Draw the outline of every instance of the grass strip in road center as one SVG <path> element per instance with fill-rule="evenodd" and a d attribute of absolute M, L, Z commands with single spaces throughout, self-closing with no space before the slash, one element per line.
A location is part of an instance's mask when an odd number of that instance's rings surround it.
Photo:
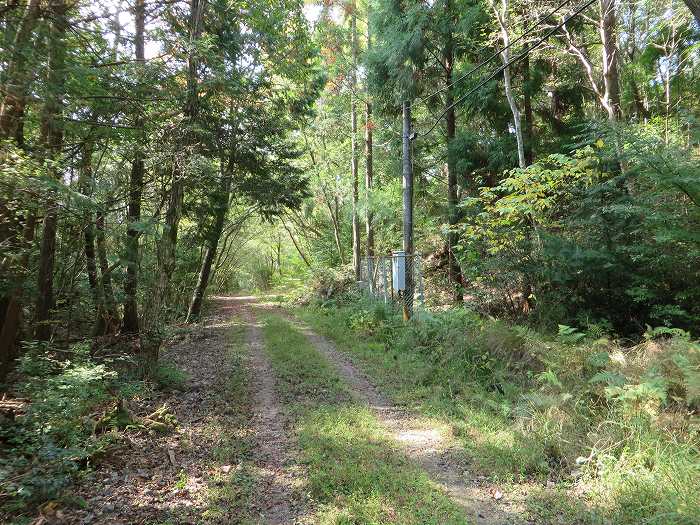
<path fill-rule="evenodd" d="M 304 407 L 311 407 L 322 403 L 331 404 L 350 400 L 350 392 L 333 368 L 307 341 L 304 335 L 297 330 L 279 315 L 261 315 L 266 351 L 277 376 L 277 388 L 281 399 L 294 410 Z"/>

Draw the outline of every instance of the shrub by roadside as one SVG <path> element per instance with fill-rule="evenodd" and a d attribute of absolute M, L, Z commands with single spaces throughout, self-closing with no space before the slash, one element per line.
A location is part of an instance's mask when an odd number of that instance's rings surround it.
<path fill-rule="evenodd" d="M 130 429 L 152 432 L 166 432 L 177 423 L 164 407 L 144 416 L 137 416 L 132 411 L 131 404 L 148 397 L 156 385 L 172 386 L 182 377 L 170 367 L 154 369 L 154 382 L 141 380 L 133 371 L 138 367 L 129 354 L 117 352 L 111 357 L 96 358 L 91 354 L 89 342 L 81 342 L 64 351 L 40 343 L 27 348 L 20 359 L 13 391 L 16 396 L 25 400 L 22 411 L 4 418 L 0 427 L 0 515 L 2 519 L 16 518 L 47 501 L 59 499 L 75 477 L 118 450 L 123 439 L 123 430 Z"/>

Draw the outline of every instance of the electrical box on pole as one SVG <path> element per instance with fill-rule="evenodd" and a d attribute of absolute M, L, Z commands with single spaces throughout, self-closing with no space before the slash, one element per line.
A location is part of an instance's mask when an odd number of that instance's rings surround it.
<path fill-rule="evenodd" d="M 393 287 L 396 292 L 406 290 L 406 253 L 402 250 L 392 252 L 392 265 Z"/>

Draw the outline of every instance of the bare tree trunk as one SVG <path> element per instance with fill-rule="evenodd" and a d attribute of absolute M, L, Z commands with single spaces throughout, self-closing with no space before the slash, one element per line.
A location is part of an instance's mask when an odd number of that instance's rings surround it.
<path fill-rule="evenodd" d="M 176 261 L 176 251 L 179 222 L 181 214 L 184 192 L 183 182 L 178 179 L 177 168 L 174 168 L 173 179 L 168 195 L 168 203 L 162 237 L 157 247 L 158 257 L 159 275 L 157 295 L 156 310 L 159 314 L 161 308 L 168 298 L 170 286 L 170 280 L 174 272 Z"/>
<path fill-rule="evenodd" d="M 160 273 L 155 307 L 159 315 L 162 305 L 166 302 L 170 292 L 170 281 L 176 266 L 176 248 L 184 195 L 184 154 L 181 159 L 176 159 L 174 164 L 172 185 L 169 193 L 168 205 L 163 236 L 158 248 L 158 257 L 160 269 Z M 198 59 L 196 44 L 201 34 L 203 17 L 208 0 L 190 0 L 189 38 L 190 42 L 188 56 L 187 93 L 187 100 L 184 110 L 186 126 L 183 148 L 184 152 L 191 154 L 191 148 L 195 141 L 195 122 L 198 116 L 198 98 L 197 77 Z"/>
<path fill-rule="evenodd" d="M 366 219 L 366 255 L 371 258 L 375 253 L 375 247 L 372 204 L 370 203 L 372 191 L 373 181 L 373 139 L 372 104 L 369 97 L 369 93 L 366 91 L 365 112 L 365 183 L 367 199 Z M 370 8 L 368 3 L 367 12 L 367 51 L 369 52 L 371 45 Z"/>
<path fill-rule="evenodd" d="M 523 60 L 523 82 L 524 86 L 523 93 L 523 105 L 525 121 L 525 131 L 524 135 L 525 141 L 525 155 L 527 165 L 533 164 L 534 158 L 534 121 L 530 81 L 531 81 L 529 55 L 526 55 Z"/>
<path fill-rule="evenodd" d="M 129 184 L 128 214 L 127 218 L 128 224 L 126 243 L 127 272 L 124 287 L 124 309 L 122 323 L 122 330 L 126 333 L 138 333 L 139 329 L 137 297 L 139 258 L 139 233 L 135 226 L 141 216 L 141 206 L 142 188 L 144 176 L 144 162 L 143 143 L 145 142 L 143 112 L 142 108 L 138 108 L 135 121 L 136 135 L 136 145 L 131 170 Z M 134 9 L 135 21 L 135 36 L 134 40 L 135 52 L 135 58 L 141 73 L 145 62 L 144 40 L 145 24 L 145 5 L 144 0 L 136 0 Z"/>
<path fill-rule="evenodd" d="M 67 8 L 64 0 L 52 0 L 49 4 L 49 9 L 52 20 L 49 35 L 49 52 L 46 100 L 42 111 L 41 140 L 44 158 L 47 162 L 47 167 L 54 179 L 61 179 L 52 163 L 60 154 L 63 142 L 63 128 L 61 118 L 62 109 L 61 104 L 64 89 L 65 75 L 65 34 L 67 26 L 66 13 Z M 36 307 L 36 339 L 41 340 L 48 340 L 51 334 L 50 313 L 53 303 L 53 276 L 58 216 L 57 204 L 53 196 L 48 196 L 39 261 Z"/>
<path fill-rule="evenodd" d="M 342 265 L 344 264 L 341 241 L 340 238 L 340 229 L 338 215 L 338 200 L 337 193 L 334 191 L 333 198 L 334 206 L 331 205 L 331 200 L 328 195 L 327 189 L 324 183 L 320 182 L 320 187 L 322 194 L 324 203 L 328 209 L 329 215 L 333 228 L 334 239 L 340 263 Z M 308 142 L 305 134 L 304 137 L 312 163 L 316 167 L 317 165 L 315 156 L 312 149 L 308 147 Z"/>
<path fill-rule="evenodd" d="M 30 76 L 26 66 L 26 59 L 29 52 L 31 37 L 39 15 L 40 0 L 30 0 L 26 5 L 25 11 L 12 44 L 12 52 L 4 74 L 4 85 L 2 102 L 0 106 L 0 139 L 18 138 L 18 131 L 22 126 L 26 97 Z"/>
<path fill-rule="evenodd" d="M 334 194 L 333 203 L 333 207 L 328 201 L 327 204 L 333 227 L 334 239 L 335 241 L 340 263 L 344 265 L 344 261 L 340 233 L 340 221 L 338 216 L 339 210 L 338 196 Z"/>
<path fill-rule="evenodd" d="M 663 73 L 659 72 L 663 77 L 664 91 L 664 106 L 663 110 L 664 116 L 664 142 L 668 145 L 670 138 L 670 123 L 673 104 L 672 103 L 672 81 L 674 74 L 674 68 L 669 65 L 673 63 L 673 58 L 679 51 L 678 45 L 679 43 L 676 13 L 677 7 L 673 1 L 668 11 L 670 16 L 668 17 L 666 33 L 663 43 L 656 44 L 656 47 L 662 51 L 667 64 L 664 69 Z M 678 68 L 680 69 L 682 58 Z"/>
<path fill-rule="evenodd" d="M 215 197 L 215 222 L 208 236 L 207 243 L 198 278 L 189 307 L 186 322 L 190 323 L 198 320 L 201 313 L 201 309 L 206 289 L 208 285 L 213 262 L 215 258 L 228 210 L 229 197 L 232 177 L 231 171 L 234 166 L 230 165 L 228 169 L 222 170 L 221 176 L 220 187 Z"/>
<path fill-rule="evenodd" d="M 95 246 L 95 236 L 94 215 L 92 211 L 87 211 L 84 215 L 85 224 L 84 229 L 84 250 L 89 284 L 93 297 L 95 312 L 95 322 L 94 335 L 101 335 L 105 333 L 106 324 L 104 306 L 104 293 L 98 273 Z M 83 144 L 82 159 L 79 176 L 79 188 L 86 195 L 91 195 L 93 188 L 92 160 L 93 144 L 89 140 Z"/>
<path fill-rule="evenodd" d="M 95 225 L 95 239 L 97 255 L 100 268 L 102 292 L 104 297 L 104 334 L 111 334 L 116 332 L 120 324 L 119 314 L 117 308 L 111 277 L 111 271 L 108 263 L 104 231 L 105 227 L 104 221 L 105 217 L 103 212 L 99 211 L 96 216 Z"/>
<path fill-rule="evenodd" d="M 15 293 L 10 295 L 2 300 L 0 307 L 2 310 L 4 322 L 0 328 L 0 382 L 4 379 L 12 367 L 12 364 L 17 354 L 17 337 L 21 323 L 21 304 L 19 294 Z"/>
<path fill-rule="evenodd" d="M 338 215 L 339 206 L 338 202 L 338 198 L 336 194 L 334 194 L 332 204 L 325 187 L 322 183 L 321 186 L 321 190 L 323 193 L 323 200 L 328 210 L 330 219 L 333 227 L 333 231 L 334 239 L 340 263 L 342 266 L 344 263 L 344 259 L 342 249 L 340 233 L 340 223 Z"/>
<path fill-rule="evenodd" d="M 513 93 L 511 78 L 510 67 L 505 67 L 503 72 L 504 78 L 505 91 L 513 117 L 514 130 L 517 144 L 519 166 L 524 169 L 527 164 L 526 162 L 523 137 L 521 126 L 521 115 Z M 495 0 L 491 0 L 491 4 L 496 16 L 501 32 L 501 38 L 505 47 L 509 46 L 510 40 L 508 30 L 509 5 L 508 0 L 501 0 L 501 6 L 499 11 Z M 505 48 L 501 55 L 504 66 L 510 61 L 510 50 Z"/>
<path fill-rule="evenodd" d="M 282 247 L 281 236 L 279 232 L 277 232 L 276 247 L 276 263 L 278 274 L 281 278 L 283 273 L 282 270 L 281 259 Z"/>
<path fill-rule="evenodd" d="M 104 308 L 104 293 L 97 270 L 94 227 L 91 221 L 85 228 L 84 237 L 84 251 L 85 253 L 89 284 L 93 295 L 93 300 L 95 308 L 95 322 L 94 335 L 100 335 L 105 334 L 106 326 Z"/>
<path fill-rule="evenodd" d="M 213 262 L 216 252 L 216 248 L 215 244 L 218 244 L 218 239 L 211 244 L 206 246 L 198 278 L 189 307 L 186 319 L 187 324 L 197 321 L 201 314 L 201 308 L 203 303 L 203 299 L 208 285 Z"/>
<path fill-rule="evenodd" d="M 601 38 L 603 45 L 602 51 L 604 94 L 604 106 L 608 112 L 608 116 L 611 121 L 619 120 L 622 115 L 620 95 L 619 72 L 618 61 L 619 63 L 619 54 L 616 37 L 616 29 L 617 25 L 615 7 L 615 0 L 600 0 L 600 12 L 601 20 L 599 29 Z"/>
<path fill-rule="evenodd" d="M 569 52 L 578 58 L 582 65 L 590 84 L 600 103 L 607 113 L 610 121 L 614 122 L 622 116 L 620 101 L 619 74 L 618 69 L 618 57 L 619 53 L 616 41 L 616 31 L 615 0 L 600 0 L 600 18 L 598 22 L 598 28 L 603 46 L 602 55 L 602 64 L 603 80 L 596 79 L 596 74 L 586 46 L 575 43 L 573 38 L 567 27 L 563 25 L 562 30 L 567 42 Z"/>
<path fill-rule="evenodd" d="M 23 125 L 27 91 L 29 84 L 29 73 L 26 62 L 33 30 L 39 14 L 40 0 L 30 0 L 27 4 L 23 15 L 13 39 L 8 43 L 12 51 L 2 75 L 2 98 L 0 104 L 0 140 L 13 139 L 18 147 L 24 147 Z M 16 345 L 22 321 L 22 284 L 24 277 L 17 272 L 12 271 L 3 260 L 0 264 L 0 271 L 11 286 L 0 297 L 0 382 L 4 379 L 16 356 Z M 27 250 L 34 236 L 36 217 L 36 209 L 28 210 L 24 221 L 11 212 L 12 208 L 3 198 L 0 202 L 0 244 Z M 20 262 L 20 268 L 26 268 L 28 261 L 27 251 Z M 7 196 L 12 200 L 12 190 L 8 188 Z"/>
<path fill-rule="evenodd" d="M 3 321 L 0 330 L 0 380 L 3 380 L 12 365 L 13 361 L 17 354 L 17 345 L 18 336 L 22 322 L 22 302 L 21 287 L 18 286 L 0 301 L 0 314 Z M 26 247 L 30 246 L 34 238 L 36 219 L 36 214 L 35 210 L 30 210 L 28 217 L 24 225 L 23 241 Z M 27 266 L 29 259 L 29 252 L 25 251 L 20 264 L 23 268 Z"/>
<path fill-rule="evenodd" d="M 308 268 L 312 267 L 309 261 L 302 251 L 295 238 L 291 230 L 282 219 L 282 224 L 289 236 L 295 248 L 304 262 Z"/>
<path fill-rule="evenodd" d="M 408 320 L 412 315 L 414 289 L 413 254 L 414 248 L 413 215 L 413 184 L 414 180 L 411 156 L 411 137 L 413 132 L 412 128 L 411 105 L 410 101 L 403 101 L 402 106 L 402 194 L 403 216 L 403 240 L 402 247 L 406 256 L 410 257 L 405 266 L 405 283 L 403 312 L 404 320 Z"/>
<path fill-rule="evenodd" d="M 356 280 L 360 280 L 360 228 L 358 210 L 359 191 L 358 170 L 357 137 L 357 104 L 356 100 L 357 80 L 357 60 L 358 51 L 356 18 L 356 4 L 354 1 L 352 5 L 351 29 L 352 37 L 351 45 L 352 49 L 351 94 L 351 167 L 352 189 L 352 246 L 354 275 Z"/>
<path fill-rule="evenodd" d="M 629 29 L 628 27 L 629 40 L 626 47 L 628 48 L 627 59 L 630 63 L 636 61 L 639 49 L 638 50 L 637 37 L 638 32 L 637 25 L 638 17 L 637 10 L 638 6 L 636 2 L 629 2 L 627 6 L 629 10 L 627 14 L 622 16 L 629 20 Z M 650 113 L 640 92 L 639 86 L 635 78 L 635 74 L 630 74 L 628 80 L 636 112 L 636 116 L 641 122 L 645 122 L 650 118 Z"/>
<path fill-rule="evenodd" d="M 452 299 L 454 303 L 458 304 L 463 302 L 461 269 L 456 259 L 453 249 L 458 243 L 458 237 L 456 229 L 459 219 L 458 206 L 458 189 L 455 156 L 451 149 L 452 144 L 456 135 L 456 114 L 454 104 L 453 74 L 454 64 L 454 45 L 452 32 L 447 33 L 443 53 L 443 64 L 445 73 L 446 95 L 445 103 L 446 111 L 445 115 L 447 162 L 447 204 L 448 226 L 449 230 L 447 235 L 448 275 L 449 282 L 452 289 Z M 451 12 L 451 2 L 447 1 L 446 9 L 447 13 Z"/>

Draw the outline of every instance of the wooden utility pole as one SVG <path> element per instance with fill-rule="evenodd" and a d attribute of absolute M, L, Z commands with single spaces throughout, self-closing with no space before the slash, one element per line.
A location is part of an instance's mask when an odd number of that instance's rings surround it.
<path fill-rule="evenodd" d="M 412 313 L 414 285 L 413 280 L 413 207 L 413 175 L 410 144 L 412 139 L 411 120 L 411 107 L 409 101 L 403 101 L 402 106 L 403 123 L 402 144 L 402 156 L 403 220 L 403 250 L 405 254 L 405 277 L 406 281 L 404 293 L 403 310 L 404 320 L 410 319 Z"/>
<path fill-rule="evenodd" d="M 359 191 L 358 170 L 357 137 L 357 98 L 356 94 L 357 86 L 357 67 L 358 55 L 356 3 L 354 1 L 352 6 L 351 29 L 352 64 L 351 79 L 351 167 L 352 189 L 352 243 L 353 265 L 354 273 L 356 282 L 360 280 L 360 225 L 358 211 Z"/>
<path fill-rule="evenodd" d="M 372 258 L 375 254 L 373 219 L 373 213 L 371 203 L 371 197 L 373 181 L 373 152 L 372 105 L 369 94 L 369 89 L 366 89 L 365 114 L 365 182 L 367 202 L 366 205 L 366 252 L 368 263 L 368 280 L 370 293 L 374 292 L 374 282 L 373 278 L 374 270 L 374 262 Z M 367 13 L 367 51 L 369 52 L 371 44 L 370 9 L 368 4 Z"/>

